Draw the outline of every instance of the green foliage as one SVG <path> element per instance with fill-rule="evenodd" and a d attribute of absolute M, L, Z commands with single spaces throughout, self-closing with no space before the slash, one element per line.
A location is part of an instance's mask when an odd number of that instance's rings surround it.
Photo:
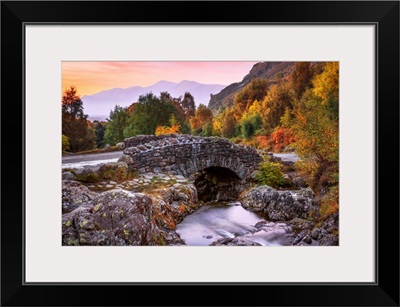
<path fill-rule="evenodd" d="M 213 132 L 212 128 L 212 124 L 211 122 L 207 122 L 203 128 L 203 136 L 209 137 L 212 136 Z"/>
<path fill-rule="evenodd" d="M 95 131 L 96 141 L 97 148 L 103 148 L 105 144 L 104 141 L 105 132 L 106 128 L 106 123 L 104 122 L 95 121 L 93 122 Z"/>
<path fill-rule="evenodd" d="M 149 93 L 140 96 L 138 102 L 135 107 L 133 114 L 129 117 L 127 126 L 124 130 L 124 137 L 129 137 L 144 134 L 155 134 L 156 126 L 169 126 L 171 117 L 173 114 L 176 120 L 182 127 L 184 123 L 184 119 L 181 112 L 178 108 L 179 104 L 171 98 L 168 93 L 164 92 L 161 99 L 153 94 Z"/>
<path fill-rule="evenodd" d="M 261 118 L 259 114 L 254 114 L 256 115 L 249 115 L 244 117 L 240 123 L 240 127 L 241 135 L 247 139 L 253 136 L 257 130 L 261 127 L 262 123 L 262 122 Z"/>
<path fill-rule="evenodd" d="M 259 164 L 258 172 L 256 176 L 259 185 L 267 185 L 276 188 L 283 187 L 287 185 L 287 180 L 285 179 L 279 163 L 275 163 L 268 160 L 265 161 Z"/>
<path fill-rule="evenodd" d="M 62 153 L 66 153 L 68 150 L 70 146 L 69 139 L 67 136 L 63 135 L 62 136 Z"/>
<path fill-rule="evenodd" d="M 128 122 L 129 114 L 127 109 L 117 105 L 110 112 L 109 118 L 106 118 L 108 122 L 105 129 L 104 138 L 104 144 L 114 145 L 124 140 L 124 130 L 126 127 Z"/>

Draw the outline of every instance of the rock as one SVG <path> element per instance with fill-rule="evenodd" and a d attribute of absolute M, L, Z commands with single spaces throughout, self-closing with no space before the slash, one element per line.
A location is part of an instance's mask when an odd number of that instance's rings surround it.
<path fill-rule="evenodd" d="M 91 191 L 85 186 L 76 181 L 64 180 L 62 182 L 62 214 L 70 212 L 74 210 L 78 207 L 87 203 L 94 198 L 97 194 Z"/>
<path fill-rule="evenodd" d="M 313 230 L 311 234 L 311 238 L 315 240 L 318 240 L 319 236 L 320 236 L 321 230 L 320 228 L 317 228 Z"/>
<path fill-rule="evenodd" d="M 253 211 L 257 211 L 266 213 L 270 221 L 288 221 L 297 218 L 306 219 L 313 204 L 313 197 L 309 197 L 309 191 L 303 191 L 304 189 L 297 191 L 279 191 L 267 186 L 262 186 L 252 189 L 243 196 L 241 200 L 242 206 L 246 209 Z M 301 202 L 297 200 L 301 195 Z"/>
<path fill-rule="evenodd" d="M 119 190 L 111 190 L 100 194 L 89 203 L 63 216 L 62 239 L 63 245 L 150 245 L 152 242 L 152 232 L 153 228 L 152 217 L 152 201 L 147 195 L 130 193 Z"/>
<path fill-rule="evenodd" d="M 127 155 L 123 155 L 119 158 L 118 162 L 123 162 L 128 164 L 129 165 L 133 163 L 133 158 L 132 160 L 131 156 Z"/>
<path fill-rule="evenodd" d="M 62 174 L 62 180 L 75 180 L 76 176 L 72 173 L 68 171 L 64 172 Z"/>
<path fill-rule="evenodd" d="M 310 235 L 308 234 L 301 240 L 304 242 L 308 244 L 311 244 L 312 243 L 312 239 Z"/>
<path fill-rule="evenodd" d="M 301 177 L 297 177 L 292 180 L 292 181 L 294 185 L 295 186 L 299 188 L 306 188 L 308 186 L 304 179 Z"/>
<path fill-rule="evenodd" d="M 107 143 L 104 147 L 105 151 L 106 150 L 110 149 L 111 146 L 108 144 Z"/>
<path fill-rule="evenodd" d="M 236 237 L 234 238 L 222 238 L 217 240 L 210 244 L 210 246 L 261 246 L 261 244 L 254 242 L 250 241 L 246 239 Z"/>
<path fill-rule="evenodd" d="M 337 235 L 329 234 L 323 236 L 321 236 L 323 237 L 319 240 L 318 245 L 323 246 L 338 246 L 339 244 L 339 239 Z"/>
<path fill-rule="evenodd" d="M 81 172 L 77 173 L 76 180 L 87 183 L 94 183 L 99 181 L 99 177 L 96 171 L 91 167 L 86 167 L 83 169 L 79 171 Z"/>
<path fill-rule="evenodd" d="M 115 145 L 117 148 L 117 149 L 122 150 L 125 148 L 125 143 L 124 142 L 120 142 Z"/>
<path fill-rule="evenodd" d="M 128 176 L 128 167 L 127 163 L 123 162 L 110 162 L 112 163 L 107 163 L 103 164 L 99 167 L 98 174 L 102 179 L 118 181 L 118 182 L 126 180 Z"/>
<path fill-rule="evenodd" d="M 295 238 L 293 241 L 292 245 L 296 245 L 302 241 L 308 234 L 308 230 L 302 230 Z"/>
<path fill-rule="evenodd" d="M 288 223 L 294 231 L 299 232 L 303 230 L 311 231 L 315 225 L 315 221 L 311 220 L 302 219 L 298 218 L 295 218 L 288 222 Z"/>

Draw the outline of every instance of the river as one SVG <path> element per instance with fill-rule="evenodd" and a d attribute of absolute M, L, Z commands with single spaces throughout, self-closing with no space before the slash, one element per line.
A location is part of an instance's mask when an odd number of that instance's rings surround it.
<path fill-rule="evenodd" d="M 268 222 L 261 216 L 253 212 L 248 211 L 241 207 L 239 203 L 235 202 L 233 203 L 210 203 L 203 206 L 192 214 L 186 217 L 181 223 L 177 225 L 177 232 L 187 245 L 194 246 L 208 246 L 213 242 L 221 238 L 231 238 L 238 237 L 267 246 L 280 246 L 291 245 L 293 238 L 288 232 L 286 224 Z M 258 222 L 264 223 L 262 228 L 256 226 Z"/>

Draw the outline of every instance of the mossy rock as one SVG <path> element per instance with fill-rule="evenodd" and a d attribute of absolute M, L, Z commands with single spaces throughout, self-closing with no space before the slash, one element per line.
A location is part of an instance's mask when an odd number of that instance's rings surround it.
<path fill-rule="evenodd" d="M 101 165 L 98 171 L 98 174 L 100 178 L 107 180 L 111 180 L 119 182 L 123 181 L 127 179 L 128 179 L 128 165 L 124 162 L 117 162 L 113 163 L 109 163 Z"/>
<path fill-rule="evenodd" d="M 100 181 L 99 175 L 92 169 L 91 168 L 87 168 L 89 169 L 85 169 L 82 173 L 76 175 L 76 180 L 85 183 L 95 183 L 99 181 Z"/>

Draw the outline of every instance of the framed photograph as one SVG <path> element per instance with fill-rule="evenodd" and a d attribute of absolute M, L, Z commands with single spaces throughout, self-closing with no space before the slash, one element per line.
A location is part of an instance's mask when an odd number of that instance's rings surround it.
<path fill-rule="evenodd" d="M 5 306 L 126 306 L 181 306 L 399 306 L 399 1 L 330 2 L 326 1 L 188 2 L 156 1 L 24 2 L 5 1 L 1 2 L 2 106 L 1 304 Z"/>

